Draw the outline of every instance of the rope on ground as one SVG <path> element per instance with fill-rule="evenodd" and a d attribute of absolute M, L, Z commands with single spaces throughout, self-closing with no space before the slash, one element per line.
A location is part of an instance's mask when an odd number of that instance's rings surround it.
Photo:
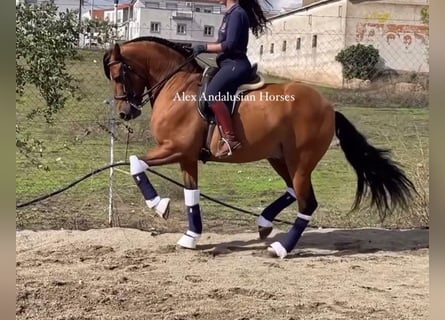
<path fill-rule="evenodd" d="M 41 196 L 26 202 L 16 205 L 16 210 L 36 203 L 61 193 L 73 187 L 79 183 L 87 179 L 96 174 L 113 167 L 124 166 L 128 166 L 131 164 L 128 162 L 121 161 L 96 169 L 82 177 L 76 180 L 64 187 L 55 191 Z M 245 214 L 258 217 L 259 214 L 237 207 L 226 203 L 203 193 L 200 193 L 201 197 L 218 204 L 223 206 Z M 185 188 L 185 186 L 169 177 L 150 168 L 148 168 L 146 170 L 162 178 L 179 187 Z M 278 219 L 274 219 L 274 222 L 282 223 L 284 224 L 293 225 L 293 223 L 283 220 Z"/>

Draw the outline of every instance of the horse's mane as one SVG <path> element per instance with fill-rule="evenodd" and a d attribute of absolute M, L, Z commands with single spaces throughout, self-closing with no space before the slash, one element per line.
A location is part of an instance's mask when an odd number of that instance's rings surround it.
<path fill-rule="evenodd" d="M 185 47 L 184 44 L 173 42 L 166 39 L 157 37 L 149 36 L 145 36 L 137 38 L 124 42 L 123 44 L 138 42 L 145 41 L 152 41 L 166 46 L 175 50 L 186 58 L 189 57 L 192 52 L 193 51 L 189 48 Z"/>
<path fill-rule="evenodd" d="M 150 41 L 155 42 L 168 47 L 174 50 L 180 54 L 185 58 L 189 58 L 192 53 L 192 50 L 183 44 L 170 41 L 166 39 L 157 37 L 149 36 L 142 36 L 144 37 L 139 37 L 125 42 L 120 45 L 123 45 L 133 43 L 146 41 Z M 110 49 L 106 51 L 103 57 L 103 62 L 104 72 L 107 78 L 110 79 L 109 75 L 110 73 L 109 67 L 108 65 L 111 54 L 114 49 Z M 195 58 L 191 62 L 194 68 L 201 70 L 202 68 L 197 62 Z"/>

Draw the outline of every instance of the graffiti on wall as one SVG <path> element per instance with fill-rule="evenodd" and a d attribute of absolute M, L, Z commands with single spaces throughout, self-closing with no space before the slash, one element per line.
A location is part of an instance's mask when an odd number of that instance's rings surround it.
<path fill-rule="evenodd" d="M 387 12 L 371 12 L 373 13 L 368 13 L 365 18 L 367 21 L 372 20 L 377 20 L 381 23 L 385 23 L 386 22 L 391 18 L 391 14 Z"/>
<path fill-rule="evenodd" d="M 425 25 L 403 24 L 380 23 L 374 22 L 367 22 L 365 23 L 357 23 L 356 28 L 356 41 L 365 44 L 371 44 L 379 50 L 381 56 L 385 61 L 388 67 L 406 70 L 414 68 L 425 70 L 428 64 L 427 59 L 427 54 L 429 27 Z"/>
<path fill-rule="evenodd" d="M 373 38 L 378 37 L 383 37 L 388 45 L 395 45 L 396 42 L 400 42 L 407 49 L 416 42 L 419 42 L 419 44 L 426 45 L 429 30 L 428 26 L 422 25 L 400 24 L 371 23 L 370 23 L 357 23 L 356 40 L 359 42 L 372 42 Z"/>

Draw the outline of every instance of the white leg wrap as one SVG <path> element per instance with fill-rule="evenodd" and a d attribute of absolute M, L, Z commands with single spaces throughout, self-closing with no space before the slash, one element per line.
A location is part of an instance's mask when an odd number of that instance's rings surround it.
<path fill-rule="evenodd" d="M 272 227 L 273 225 L 273 223 L 262 216 L 260 215 L 257 220 L 258 226 L 265 227 Z"/>
<path fill-rule="evenodd" d="M 296 200 L 297 198 L 295 192 L 293 188 L 288 188 L 290 187 L 286 188 L 286 192 L 293 196 Z"/>
<path fill-rule="evenodd" d="M 194 249 L 196 248 L 196 244 L 199 239 L 201 235 L 196 233 L 189 230 L 178 240 L 177 245 L 179 245 L 181 247 L 189 249 Z"/>
<path fill-rule="evenodd" d="M 130 165 L 130 171 L 131 175 L 135 175 L 145 171 L 149 166 L 143 161 L 139 160 L 137 156 L 133 155 L 129 157 Z"/>
<path fill-rule="evenodd" d="M 270 247 L 266 250 L 270 253 L 282 259 L 286 257 L 288 253 L 286 249 L 278 242 L 275 242 L 270 245 Z"/>
<path fill-rule="evenodd" d="M 297 213 L 297 218 L 300 218 L 307 221 L 311 221 L 312 217 L 313 216 L 306 215 L 301 213 Z"/>
<path fill-rule="evenodd" d="M 188 189 L 184 189 L 184 199 L 185 205 L 190 207 L 199 204 L 200 196 L 200 190 L 198 189 L 192 190 Z"/>

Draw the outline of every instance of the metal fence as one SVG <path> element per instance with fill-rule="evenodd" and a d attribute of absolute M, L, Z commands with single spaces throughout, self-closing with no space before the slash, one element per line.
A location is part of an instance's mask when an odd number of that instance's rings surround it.
<path fill-rule="evenodd" d="M 16 110 L 17 122 L 29 135 L 31 141 L 42 140 L 43 144 L 26 153 L 17 152 L 16 161 L 16 199 L 18 203 L 55 190 L 90 172 L 111 162 L 127 161 L 130 154 L 143 154 L 153 142 L 148 123 L 151 112 L 144 112 L 141 118 L 126 124 L 112 116 L 111 88 L 103 73 L 102 62 L 103 50 L 80 50 L 81 59 L 70 64 L 71 72 L 78 82 L 79 90 L 76 98 L 69 100 L 65 108 L 58 113 L 54 126 L 48 126 L 41 118 L 30 120 L 27 116 L 31 109 L 37 108 L 45 102 L 34 88 L 27 88 L 23 96 L 17 98 Z M 256 62 L 268 81 L 280 81 L 279 76 L 312 83 L 337 105 L 343 106 L 348 104 L 381 107 L 420 107 L 428 105 L 428 66 L 424 56 L 428 52 L 416 35 L 412 35 L 410 44 L 403 42 L 409 39 L 400 33 L 393 38 L 390 34 L 372 38 L 372 26 L 364 26 L 363 43 L 375 45 L 380 51 L 384 64 L 372 71 L 370 80 L 344 80 L 341 65 L 334 59 L 349 36 L 330 32 L 328 28 L 315 34 L 293 29 L 287 29 L 252 40 L 249 49 L 249 57 Z M 160 222 L 152 216 L 128 173 L 128 168 L 118 167 L 107 173 L 97 174 L 66 192 L 19 211 L 17 215 L 17 227 L 70 227 L 84 229 L 111 224 L 117 226 L 129 226 L 145 229 L 156 227 L 182 231 L 182 221 Z M 210 178 L 201 185 L 203 191 L 213 190 L 211 194 L 236 205 L 242 198 L 245 209 L 257 211 L 274 198 L 263 197 L 269 190 L 234 190 L 227 187 L 221 195 L 221 183 Z M 182 189 L 169 183 L 156 176 L 150 176 L 160 194 L 175 199 L 172 210 L 182 210 Z M 265 162 L 252 164 L 252 173 L 262 177 L 271 184 L 271 191 L 279 179 Z M 166 166 L 156 170 L 178 181 L 183 177 L 176 166 Z M 228 212 L 231 211 L 206 201 L 204 212 Z M 351 203 L 353 195 L 348 195 L 344 202 Z M 214 64 L 214 56 L 209 55 L 206 60 Z M 279 195 L 283 191 L 274 189 L 274 195 Z M 213 165 L 224 170 L 224 164 Z M 243 175 L 232 168 L 232 174 Z M 405 70 L 391 66 L 404 66 Z M 386 42 L 394 40 L 395 46 Z M 247 219 L 236 215 L 239 220 Z M 329 208 L 334 211 L 339 208 Z M 47 166 L 49 171 L 43 170 Z"/>
<path fill-rule="evenodd" d="M 354 90 L 353 95 L 356 99 L 360 96 L 364 97 L 363 101 L 373 96 L 370 102 L 376 105 L 427 105 L 429 62 L 429 27 L 421 21 L 420 17 L 413 19 L 387 19 L 383 21 L 366 17 L 358 17 L 330 16 L 300 13 L 298 16 L 273 20 L 266 34 L 257 38 L 251 37 L 248 53 L 251 60 L 258 63 L 260 71 L 270 75 L 310 83 L 315 85 Z M 379 54 L 375 60 L 366 49 L 370 45 Z M 352 53 L 346 49 L 355 46 L 359 47 Z M 346 50 L 345 54 L 341 57 L 341 52 Z M 361 90 L 358 96 L 356 88 Z M 342 90 L 343 95 L 348 90 Z M 338 96 L 332 100 L 339 100 Z"/>

